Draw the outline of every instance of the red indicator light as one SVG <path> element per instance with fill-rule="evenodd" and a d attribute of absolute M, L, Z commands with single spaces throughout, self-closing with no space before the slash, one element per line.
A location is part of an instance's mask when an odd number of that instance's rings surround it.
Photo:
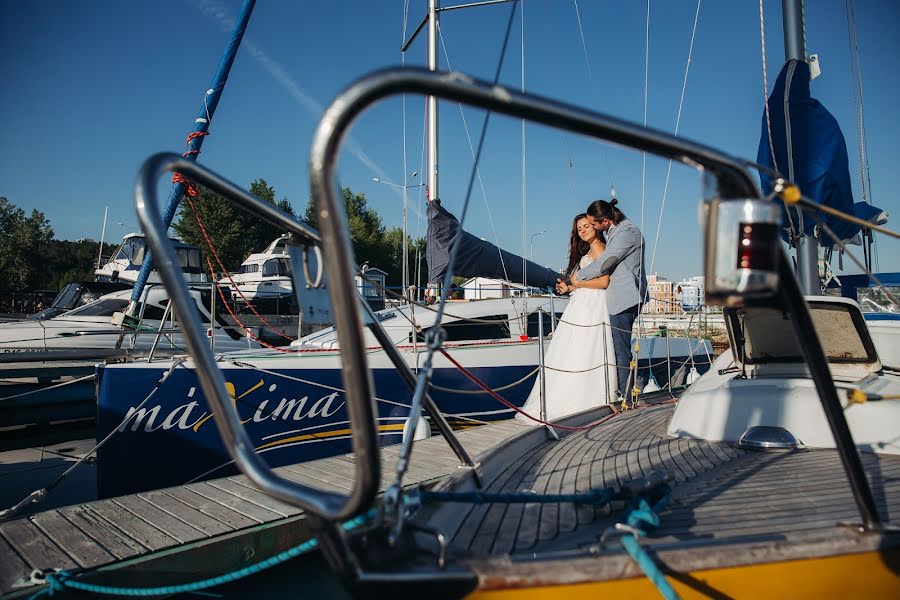
<path fill-rule="evenodd" d="M 775 270 L 775 260 L 777 248 L 778 230 L 776 225 L 767 223 L 740 223 L 739 228 L 739 238 L 737 264 L 738 268 L 745 269 L 768 270 Z"/>

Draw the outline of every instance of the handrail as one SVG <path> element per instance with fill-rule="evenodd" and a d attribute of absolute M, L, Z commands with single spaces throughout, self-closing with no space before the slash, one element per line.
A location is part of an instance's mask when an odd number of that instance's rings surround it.
<path fill-rule="evenodd" d="M 683 163 L 715 177 L 718 195 L 723 201 L 762 197 L 759 190 L 744 167 L 745 163 L 712 148 L 684 140 L 673 135 L 535 95 L 521 93 L 514 90 L 475 79 L 461 73 L 433 71 L 417 68 L 392 68 L 374 72 L 358 80 L 341 92 L 324 113 L 312 142 L 309 165 L 312 195 L 318 202 L 317 207 L 339 207 L 335 176 L 341 140 L 353 121 L 369 106 L 391 95 L 415 93 L 468 104 L 475 107 L 535 122 L 581 135 L 597 138 Z M 783 281 L 779 297 L 792 315 L 795 332 L 803 342 L 802 347 L 865 526 L 870 528 L 879 526 L 873 497 L 828 370 L 820 342 L 814 330 L 809 312 L 783 250 L 778 247 L 778 272 Z M 333 215 L 323 212 L 328 221 L 325 232 L 326 254 L 339 249 L 349 254 L 349 241 L 343 234 L 343 210 Z M 354 364 L 365 365 L 362 343 L 350 347 L 341 340 L 341 351 L 354 359 Z M 354 312 L 354 318 L 335 323 L 340 336 L 343 327 L 356 326 L 357 335 L 344 334 L 347 338 L 360 339 L 358 318 Z M 353 289 L 350 282 L 342 295 L 349 295 Z M 332 289 L 339 286 L 335 277 Z"/>
<path fill-rule="evenodd" d="M 380 480 L 380 458 L 376 426 L 377 412 L 373 398 L 371 379 L 364 362 L 361 323 L 352 278 L 351 251 L 343 229 L 343 205 L 333 202 L 333 196 L 319 201 L 318 208 L 323 235 L 193 161 L 172 153 L 158 153 L 146 160 L 139 171 L 135 189 L 137 214 L 169 295 L 179 314 L 187 346 L 195 362 L 198 379 L 212 411 L 223 442 L 237 465 L 260 489 L 276 498 L 295 505 L 316 516 L 329 520 L 344 520 L 359 515 L 371 505 L 377 493 Z M 243 209 L 251 211 L 283 230 L 292 233 L 300 244 L 324 244 L 331 296 L 335 311 L 339 342 L 342 348 L 357 348 L 356 352 L 344 351 L 343 370 L 353 449 L 357 458 L 353 488 L 348 495 L 320 490 L 278 477 L 254 451 L 254 446 L 243 428 L 225 387 L 224 377 L 218 368 L 177 263 L 177 258 L 163 223 L 157 193 L 158 180 L 166 172 L 175 172 L 220 194 Z"/>

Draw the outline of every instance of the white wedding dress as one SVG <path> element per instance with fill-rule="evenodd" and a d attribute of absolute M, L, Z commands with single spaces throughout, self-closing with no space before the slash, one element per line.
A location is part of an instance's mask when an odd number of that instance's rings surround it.
<path fill-rule="evenodd" d="M 617 385 L 614 346 L 608 325 L 609 317 L 606 299 L 606 290 L 579 288 L 572 292 L 567 306 L 551 338 L 545 355 L 546 401 L 547 420 L 552 421 L 564 416 L 599 406 L 615 399 Z M 540 373 L 523 409 L 525 413 L 540 418 Z M 537 425 L 535 421 L 517 413 L 516 418 L 528 424 Z M 583 268 L 593 260 L 586 254 L 581 260 L 579 268 Z"/>

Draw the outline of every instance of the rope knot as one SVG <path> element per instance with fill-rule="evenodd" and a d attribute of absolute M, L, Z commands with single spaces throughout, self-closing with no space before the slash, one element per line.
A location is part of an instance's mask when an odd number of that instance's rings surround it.
<path fill-rule="evenodd" d="M 172 184 L 181 184 L 185 186 L 186 190 L 186 194 L 190 197 L 195 197 L 199 196 L 199 189 L 195 184 L 179 173 L 174 173 L 172 177 Z"/>
<path fill-rule="evenodd" d="M 36 569 L 30 573 L 30 579 L 32 584 L 46 586 L 31 597 L 36 598 L 44 595 L 50 596 L 67 589 L 67 581 L 73 577 L 72 573 L 66 570 L 61 570 L 49 568 L 47 569 Z"/>
<path fill-rule="evenodd" d="M 632 510 L 628 518 L 628 524 L 635 528 L 642 536 L 646 533 L 636 526 L 641 522 L 654 527 L 658 527 L 660 523 L 659 515 L 652 509 L 646 499 L 641 498 L 636 508 Z"/>

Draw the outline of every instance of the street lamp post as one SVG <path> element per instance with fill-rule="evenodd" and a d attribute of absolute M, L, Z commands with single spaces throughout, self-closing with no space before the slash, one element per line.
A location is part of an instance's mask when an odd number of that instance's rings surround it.
<path fill-rule="evenodd" d="M 407 190 L 411 187 L 418 187 L 423 184 L 410 185 L 410 181 L 418 176 L 418 172 L 414 171 L 407 180 L 405 184 L 401 185 L 386 181 L 379 178 L 372 178 L 372 181 L 378 183 L 402 189 L 402 233 L 403 237 L 402 244 L 402 272 L 401 276 L 402 284 L 402 296 L 406 297 L 409 281 L 408 249 L 407 220 Z"/>
<path fill-rule="evenodd" d="M 529 260 L 533 262 L 533 242 L 534 238 L 547 232 L 547 230 L 543 230 L 541 231 L 530 235 L 530 239 Z M 528 295 L 527 276 L 527 264 L 525 271 L 523 274 L 523 282 L 525 289 L 525 294 Z"/>

